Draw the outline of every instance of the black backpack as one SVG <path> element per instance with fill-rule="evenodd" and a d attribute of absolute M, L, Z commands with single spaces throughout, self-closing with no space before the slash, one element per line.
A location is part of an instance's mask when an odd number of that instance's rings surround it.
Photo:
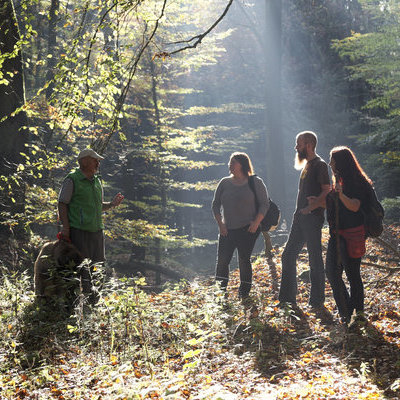
<path fill-rule="evenodd" d="M 364 224 L 366 229 L 366 233 L 367 237 L 376 237 L 380 236 L 383 230 L 384 209 L 382 205 L 377 198 L 375 191 L 372 186 L 368 192 L 368 200 L 365 205 L 362 209 L 364 216 Z"/>
<path fill-rule="evenodd" d="M 279 224 L 280 216 L 280 210 L 276 203 L 269 197 L 269 207 L 267 212 L 260 224 L 261 231 L 269 231 L 273 227 L 277 226 Z M 253 192 L 255 196 L 256 207 L 258 210 L 258 202 L 254 184 L 254 178 L 255 174 L 249 177 L 248 181 L 250 188 Z"/>

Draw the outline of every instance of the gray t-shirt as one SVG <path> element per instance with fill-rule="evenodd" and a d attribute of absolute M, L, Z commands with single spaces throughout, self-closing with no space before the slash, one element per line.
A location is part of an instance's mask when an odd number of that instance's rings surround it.
<path fill-rule="evenodd" d="M 71 200 L 73 194 L 74 186 L 73 182 L 71 178 L 65 178 L 62 184 L 59 194 L 58 201 L 67 204 L 69 204 Z"/>
<path fill-rule="evenodd" d="M 255 175 L 254 180 L 255 189 L 257 196 L 257 201 L 260 207 L 257 209 L 254 194 L 247 182 L 240 185 L 234 183 L 231 177 L 225 177 L 221 179 L 216 189 L 212 203 L 212 209 L 214 216 L 221 215 L 227 229 L 235 229 L 243 227 L 250 224 L 255 218 L 258 213 L 265 215 L 269 207 L 268 192 L 263 180 L 259 177 Z"/>

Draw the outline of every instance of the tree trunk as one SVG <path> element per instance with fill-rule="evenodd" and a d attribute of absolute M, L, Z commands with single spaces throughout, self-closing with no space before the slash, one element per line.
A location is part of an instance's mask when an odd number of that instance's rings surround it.
<path fill-rule="evenodd" d="M 15 53 L 17 55 L 11 55 L 15 49 L 18 41 L 20 39 L 18 27 L 12 0 L 2 0 L 0 7 L 0 54 L 5 55 L 10 55 L 5 60 L 1 67 L 0 76 L 2 80 L 0 88 L 0 175 L 5 177 L 1 180 L 0 193 L 1 197 L 0 200 L 2 210 L 12 214 L 17 213 L 22 213 L 24 210 L 24 184 L 19 186 L 12 182 L 9 178 L 15 174 L 17 166 L 23 161 L 20 152 L 27 152 L 25 145 L 29 139 L 26 128 L 27 122 L 26 114 L 22 111 L 16 111 L 25 103 L 25 96 L 22 55 L 20 50 Z"/>
<path fill-rule="evenodd" d="M 157 85 L 155 68 L 153 60 L 149 60 L 150 64 L 150 68 L 152 80 L 152 98 L 154 107 L 155 119 L 155 130 L 158 137 L 159 145 L 159 151 L 161 155 L 164 152 L 161 135 L 161 124 L 160 113 L 158 103 Z M 164 224 L 166 215 L 167 199 L 167 195 L 165 185 L 165 174 L 164 169 L 162 164 L 163 162 L 161 159 L 159 167 L 159 183 L 161 202 L 161 208 L 158 224 Z M 156 264 L 161 264 L 161 259 L 162 249 L 160 240 L 156 238 Z M 161 281 L 160 273 L 156 273 L 156 285 L 160 285 Z"/>
<path fill-rule="evenodd" d="M 47 70 L 47 74 L 46 78 L 47 82 L 50 82 L 46 90 L 46 98 L 50 99 L 54 89 L 54 81 L 53 83 L 54 75 L 54 69 L 56 65 L 56 61 L 57 59 L 56 55 L 57 31 L 56 33 L 57 19 L 58 19 L 57 15 L 59 8 L 59 0 L 51 0 L 51 4 L 49 14 L 48 40 L 48 54 L 52 56 L 51 58 L 48 58 Z"/>
<path fill-rule="evenodd" d="M 281 66 L 282 48 L 281 44 L 282 28 L 281 24 L 282 14 L 282 9 L 281 0 L 266 0 L 266 58 L 268 61 L 266 69 L 266 159 L 267 169 L 266 173 L 268 186 L 271 196 L 279 204 L 284 218 L 287 209 L 285 183 L 285 165 L 283 145 L 282 117 L 281 100 Z"/>

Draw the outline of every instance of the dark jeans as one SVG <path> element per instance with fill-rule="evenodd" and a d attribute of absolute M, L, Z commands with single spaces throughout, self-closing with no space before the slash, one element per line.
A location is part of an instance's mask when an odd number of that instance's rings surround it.
<path fill-rule="evenodd" d="M 247 296 L 250 291 L 252 283 L 252 268 L 250 258 L 256 241 L 259 234 L 259 230 L 255 233 L 248 232 L 248 226 L 237 229 L 229 229 L 227 236 L 219 236 L 216 271 L 216 280 L 220 282 L 223 289 L 227 287 L 229 276 L 229 265 L 236 247 L 238 252 L 240 275 L 240 282 L 239 295 L 243 296 Z"/>
<path fill-rule="evenodd" d="M 304 245 L 306 243 L 309 257 L 311 286 L 309 304 L 316 307 L 323 305 L 325 298 L 325 280 L 324 265 L 322 257 L 321 236 L 321 231 L 325 216 L 318 214 L 299 215 L 295 214 L 288 240 L 282 255 L 282 270 L 281 285 L 278 299 L 282 302 L 296 303 L 297 287 L 297 271 L 296 266 L 297 258 Z"/>
<path fill-rule="evenodd" d="M 354 310 L 359 311 L 364 311 L 364 291 L 360 271 L 361 258 L 352 258 L 348 256 L 346 243 L 344 238 L 340 236 L 340 263 L 337 262 L 337 247 L 336 236 L 331 236 L 328 243 L 328 248 L 326 258 L 326 273 L 332 289 L 334 298 L 340 315 L 343 322 L 349 322 L 352 314 Z M 344 269 L 350 286 L 350 295 L 342 278 Z"/>

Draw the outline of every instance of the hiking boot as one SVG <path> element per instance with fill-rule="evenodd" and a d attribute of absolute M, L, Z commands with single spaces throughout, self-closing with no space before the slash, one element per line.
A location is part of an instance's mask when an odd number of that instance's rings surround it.
<path fill-rule="evenodd" d="M 358 330 L 366 325 L 368 321 L 364 312 L 362 311 L 356 311 L 356 313 L 352 315 L 351 319 L 348 325 L 349 332 L 350 331 L 354 331 Z"/>
<path fill-rule="evenodd" d="M 279 309 L 280 308 L 284 311 L 285 315 L 289 317 L 293 317 L 298 320 L 305 318 L 305 315 L 301 308 L 295 303 L 293 302 L 280 302 L 278 305 Z"/>
<path fill-rule="evenodd" d="M 311 306 L 311 310 L 315 315 L 316 317 L 320 319 L 323 324 L 329 325 L 334 323 L 334 319 L 333 316 L 327 308 L 322 304 L 323 305 L 315 306 Z"/>
<path fill-rule="evenodd" d="M 293 309 L 298 306 L 297 305 L 296 302 L 290 302 L 280 301 L 277 306 L 279 308 L 285 310 L 289 309 Z"/>

